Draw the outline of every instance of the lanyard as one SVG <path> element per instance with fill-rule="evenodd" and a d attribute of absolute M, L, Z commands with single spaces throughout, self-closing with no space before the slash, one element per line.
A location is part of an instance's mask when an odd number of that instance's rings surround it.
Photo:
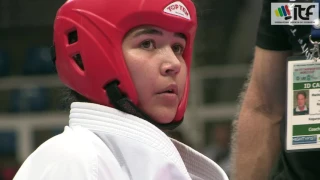
<path fill-rule="evenodd" d="M 319 40 L 320 38 L 320 27 L 319 25 L 315 26 L 317 25 L 311 25 L 311 32 L 309 37 L 309 41 L 315 46 L 311 49 L 312 54 L 312 58 L 315 62 L 320 61 L 320 49 L 319 51 L 320 42 L 316 41 L 313 41 L 313 39 L 315 39 Z M 320 5 L 320 0 L 314 0 L 315 3 L 319 3 L 317 4 Z M 314 56 L 316 53 L 317 57 Z M 318 19 L 318 23 L 320 23 L 319 21 Z M 318 7 L 320 7 L 319 5 Z M 320 10 L 319 11 L 320 13 Z"/>
<path fill-rule="evenodd" d="M 312 39 L 320 39 L 320 26 L 319 25 L 316 27 L 315 28 L 312 24 L 311 29 L 311 35 Z M 319 4 L 320 6 L 320 0 L 314 0 L 314 2 Z M 320 7 L 319 5 L 318 7 Z M 320 13 L 320 10 L 319 11 Z"/>

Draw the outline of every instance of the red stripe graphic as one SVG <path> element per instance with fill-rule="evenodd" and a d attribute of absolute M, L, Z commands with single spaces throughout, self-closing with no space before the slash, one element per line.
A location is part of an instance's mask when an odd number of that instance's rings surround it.
<path fill-rule="evenodd" d="M 290 10 L 288 9 L 288 5 L 285 5 L 285 9 L 288 16 L 290 16 Z"/>

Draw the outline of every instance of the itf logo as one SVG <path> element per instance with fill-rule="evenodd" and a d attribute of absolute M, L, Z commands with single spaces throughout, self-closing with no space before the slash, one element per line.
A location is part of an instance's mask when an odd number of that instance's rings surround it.
<path fill-rule="evenodd" d="M 272 3 L 271 6 L 272 9 L 271 14 L 271 24 L 274 25 L 313 25 L 317 24 L 319 17 L 319 4 L 317 3 Z"/>

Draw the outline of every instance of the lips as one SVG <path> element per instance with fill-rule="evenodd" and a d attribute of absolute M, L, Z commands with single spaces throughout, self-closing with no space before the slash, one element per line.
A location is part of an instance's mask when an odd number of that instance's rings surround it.
<path fill-rule="evenodd" d="M 160 91 L 158 91 L 160 92 L 156 94 L 158 94 L 169 93 L 178 95 L 178 89 L 177 85 L 173 84 L 172 84 L 168 86 L 164 89 Z"/>

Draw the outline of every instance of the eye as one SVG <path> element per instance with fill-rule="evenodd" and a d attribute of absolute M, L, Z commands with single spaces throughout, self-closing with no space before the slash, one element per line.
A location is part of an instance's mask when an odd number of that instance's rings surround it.
<path fill-rule="evenodd" d="M 140 45 L 140 47 L 144 49 L 151 50 L 155 48 L 155 42 L 152 40 L 145 40 L 147 41 L 143 41 Z"/>
<path fill-rule="evenodd" d="M 176 44 L 172 46 L 172 48 L 173 52 L 180 55 L 183 54 L 184 50 L 184 47 L 183 46 L 179 44 Z"/>

